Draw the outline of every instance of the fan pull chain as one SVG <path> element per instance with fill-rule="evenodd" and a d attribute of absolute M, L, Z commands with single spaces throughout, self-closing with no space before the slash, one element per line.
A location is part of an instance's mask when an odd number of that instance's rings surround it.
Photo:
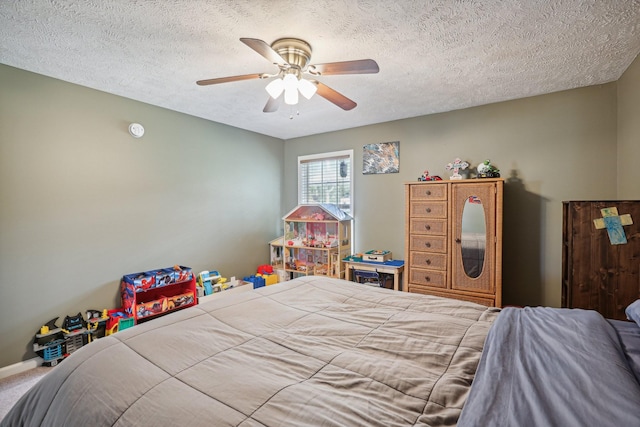
<path fill-rule="evenodd" d="M 291 106 L 290 109 L 291 112 L 289 116 L 289 119 L 292 120 L 294 119 L 294 116 L 299 116 L 300 114 L 299 110 L 296 109 L 294 115 L 294 106 Z"/>

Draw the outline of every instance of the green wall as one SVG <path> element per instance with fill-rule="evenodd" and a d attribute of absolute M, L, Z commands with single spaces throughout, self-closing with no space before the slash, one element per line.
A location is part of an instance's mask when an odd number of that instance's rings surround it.
<path fill-rule="evenodd" d="M 640 57 L 639 55 L 618 81 L 618 162 L 617 166 L 618 176 L 618 199 L 631 199 L 640 200 L 640 167 L 638 166 L 640 157 Z M 640 218 L 634 220 L 640 221 Z"/>
<path fill-rule="evenodd" d="M 226 277 L 248 275 L 268 260 L 268 241 L 276 237 L 280 229 L 284 141 L 193 117 L 5 66 L 0 64 L 0 298 L 0 367 L 34 357 L 30 340 L 41 325 L 55 317 L 69 315 L 88 309 L 114 308 L 119 304 L 118 286 L 121 275 L 180 263 L 196 270 L 217 269 Z M 130 122 L 141 122 L 147 131 L 141 139 L 135 139 L 127 133 Z"/>

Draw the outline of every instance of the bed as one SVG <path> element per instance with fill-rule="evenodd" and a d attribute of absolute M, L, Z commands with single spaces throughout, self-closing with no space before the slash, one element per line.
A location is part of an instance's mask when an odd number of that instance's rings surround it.
<path fill-rule="evenodd" d="M 640 426 L 640 327 L 635 323 L 604 319 L 600 314 L 591 310 L 526 307 L 504 309 L 489 332 L 471 391 L 459 421 L 460 426 Z"/>
<path fill-rule="evenodd" d="M 526 403 L 539 400 L 537 393 L 545 394 L 546 381 L 557 381 L 568 387 L 572 404 L 577 405 L 583 392 L 565 378 L 549 378 L 536 369 L 530 374 L 538 385 L 521 388 L 532 396 L 518 400 L 519 407 L 507 399 L 522 378 L 516 375 L 510 383 L 506 377 L 512 370 L 503 371 L 513 357 L 528 357 L 534 338 L 512 336 L 530 331 L 507 329 L 512 322 L 527 323 L 518 316 L 538 309 L 496 309 L 457 300 L 392 291 L 325 277 L 309 276 L 243 293 L 225 296 L 139 325 L 94 342 L 78 350 L 48 374 L 21 399 L 0 424 L 4 426 L 128 426 L 151 425 L 226 426 L 369 426 L 526 425 L 517 413 L 505 421 L 498 416 L 530 406 L 535 414 L 540 409 Z M 604 334 L 615 350 L 605 350 L 606 369 L 620 369 L 615 375 L 618 386 L 602 387 L 598 378 L 597 402 L 585 402 L 603 408 L 603 417 L 626 422 L 618 425 L 639 425 L 640 388 L 616 328 L 602 318 Z M 591 336 L 575 336 L 582 358 L 589 359 Z M 563 343 L 560 326 L 543 331 Z M 539 425 L 577 425 L 570 414 L 558 419 L 569 424 L 548 423 Z M 640 342 L 638 331 L 629 328 L 629 342 Z M 570 331 L 582 320 L 570 316 Z M 544 421 L 553 420 L 555 408 L 543 408 L 550 413 Z M 563 409 L 563 413 L 576 413 L 578 406 Z M 565 366 L 554 358 L 546 362 Z M 597 329 L 592 321 L 587 330 Z"/>

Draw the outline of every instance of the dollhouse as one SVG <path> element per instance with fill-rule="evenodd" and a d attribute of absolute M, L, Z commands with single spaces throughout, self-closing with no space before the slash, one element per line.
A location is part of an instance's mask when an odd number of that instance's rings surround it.
<path fill-rule="evenodd" d="M 345 267 L 342 259 L 351 254 L 352 248 L 351 229 L 353 218 L 335 205 L 327 204 L 304 204 L 298 206 L 283 217 L 284 223 L 284 238 L 275 240 L 282 242 L 281 258 L 277 256 L 274 267 L 284 270 L 294 276 L 305 275 L 322 275 L 340 278 L 345 278 Z"/>

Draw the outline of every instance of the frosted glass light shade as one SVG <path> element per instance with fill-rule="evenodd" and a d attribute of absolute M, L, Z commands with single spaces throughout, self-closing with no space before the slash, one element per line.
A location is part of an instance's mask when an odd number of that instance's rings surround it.
<path fill-rule="evenodd" d="M 298 81 L 297 77 L 293 74 L 286 74 L 283 79 L 283 81 L 285 89 L 290 89 L 297 88 L 298 82 Z"/>
<path fill-rule="evenodd" d="M 272 98 L 276 99 L 281 95 L 285 88 L 285 86 L 283 80 L 279 78 L 276 78 L 276 79 L 269 83 L 265 88 L 266 90 Z"/>
<path fill-rule="evenodd" d="M 303 79 L 300 79 L 298 83 L 298 88 L 300 92 L 307 99 L 309 99 L 316 93 L 317 89 L 316 85 L 307 80 Z"/>
<path fill-rule="evenodd" d="M 298 80 L 296 76 L 292 74 L 288 74 L 283 78 L 284 88 L 284 100 L 286 104 L 291 105 L 297 105 L 299 97 L 298 96 Z"/>
<path fill-rule="evenodd" d="M 286 104 L 291 105 L 295 105 L 298 103 L 299 99 L 298 92 L 297 88 L 286 88 L 285 91 L 284 96 L 284 100 Z"/>

